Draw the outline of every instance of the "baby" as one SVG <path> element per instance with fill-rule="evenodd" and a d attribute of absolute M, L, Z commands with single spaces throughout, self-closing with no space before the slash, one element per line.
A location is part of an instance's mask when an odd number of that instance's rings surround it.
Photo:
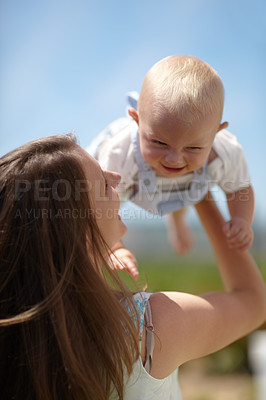
<path fill-rule="evenodd" d="M 88 150 L 99 162 L 103 169 L 118 172 L 121 176 L 121 182 L 119 186 L 119 193 L 122 200 L 128 199 L 153 214 L 168 215 L 170 241 L 179 254 L 185 254 L 193 246 L 193 237 L 185 219 L 186 208 L 201 201 L 213 185 L 219 185 L 225 193 L 231 218 L 223 227 L 229 247 L 234 247 L 242 251 L 250 247 L 253 241 L 253 232 L 251 227 L 254 215 L 254 195 L 243 150 L 234 135 L 227 130 L 228 122 L 221 122 L 224 102 L 224 90 L 222 82 L 215 70 L 206 63 L 195 57 L 183 55 L 174 55 L 162 59 L 149 70 L 144 79 L 139 98 L 129 97 L 131 105 L 128 110 L 129 117 L 120 118 L 106 127 L 92 143 Z M 138 278 L 137 264 L 134 255 L 119 242 L 113 252 L 123 265 L 114 260 L 115 268 L 124 268 L 131 273 L 134 279 Z"/>

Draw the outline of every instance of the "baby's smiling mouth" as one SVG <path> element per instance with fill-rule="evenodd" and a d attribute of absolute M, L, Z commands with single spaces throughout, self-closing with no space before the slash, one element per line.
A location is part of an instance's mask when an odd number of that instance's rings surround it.
<path fill-rule="evenodd" d="M 185 168 L 185 166 L 179 168 L 173 167 L 169 167 L 162 164 L 161 164 L 163 168 L 164 169 L 169 172 L 180 172 L 184 170 Z"/>

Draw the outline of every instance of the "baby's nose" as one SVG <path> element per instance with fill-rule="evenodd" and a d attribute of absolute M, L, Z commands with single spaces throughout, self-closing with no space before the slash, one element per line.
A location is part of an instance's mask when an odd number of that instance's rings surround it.
<path fill-rule="evenodd" d="M 165 161 L 170 164 L 173 165 L 177 166 L 183 163 L 183 157 L 182 152 L 173 150 L 170 150 L 165 157 Z"/>

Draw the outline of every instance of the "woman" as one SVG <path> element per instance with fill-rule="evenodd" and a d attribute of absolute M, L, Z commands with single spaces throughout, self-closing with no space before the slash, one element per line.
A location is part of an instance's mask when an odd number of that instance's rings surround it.
<path fill-rule="evenodd" d="M 45 138 L 31 142 L 5 155 L 0 161 L 0 246 L 1 268 L 0 329 L 1 396 L 6 399 L 87 399 L 181 399 L 177 379 L 177 367 L 186 361 L 215 351 L 253 330 L 266 319 L 266 296 L 264 283 L 250 255 L 228 249 L 221 228 L 224 221 L 213 203 L 206 209 L 207 199 L 197 206 L 198 213 L 212 242 L 226 289 L 225 293 L 210 293 L 199 296 L 176 292 L 132 295 L 123 285 L 115 272 L 110 267 L 110 249 L 127 231 L 119 216 L 119 199 L 115 189 L 120 178 L 117 174 L 101 170 L 96 161 L 77 145 L 72 135 Z"/>

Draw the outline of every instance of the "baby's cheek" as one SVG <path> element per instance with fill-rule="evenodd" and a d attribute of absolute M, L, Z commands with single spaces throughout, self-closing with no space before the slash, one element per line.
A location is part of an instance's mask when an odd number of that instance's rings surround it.
<path fill-rule="evenodd" d="M 195 154 L 190 156 L 190 164 L 194 165 L 196 170 L 197 169 L 201 168 L 204 165 L 207 160 L 208 156 L 208 154 L 200 154 L 202 155 Z"/>
<path fill-rule="evenodd" d="M 151 163 L 156 161 L 162 158 L 163 156 L 163 155 L 160 151 L 153 149 L 145 149 L 142 154 L 142 155 L 144 159 L 147 163 Z"/>

